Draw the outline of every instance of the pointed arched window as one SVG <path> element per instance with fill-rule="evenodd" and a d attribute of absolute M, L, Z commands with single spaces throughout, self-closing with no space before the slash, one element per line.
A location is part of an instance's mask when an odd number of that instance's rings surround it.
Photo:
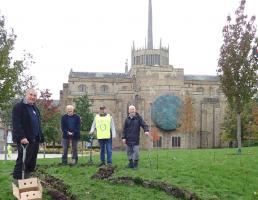
<path fill-rule="evenodd" d="M 200 94 L 204 94 L 204 88 L 202 87 L 198 87 L 196 90 L 197 93 Z"/>
<path fill-rule="evenodd" d="M 84 84 L 82 84 L 78 86 L 79 93 L 80 92 L 85 92 L 83 93 L 87 92 L 87 86 Z"/>
<path fill-rule="evenodd" d="M 109 91 L 109 87 L 106 85 L 101 85 L 100 88 L 100 93 L 108 93 Z"/>

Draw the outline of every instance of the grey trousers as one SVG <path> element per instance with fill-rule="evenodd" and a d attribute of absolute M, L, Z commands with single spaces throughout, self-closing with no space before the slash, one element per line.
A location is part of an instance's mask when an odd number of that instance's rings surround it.
<path fill-rule="evenodd" d="M 127 145 L 126 151 L 127 149 L 127 154 L 128 160 L 139 160 L 139 145 Z"/>
<path fill-rule="evenodd" d="M 63 163 L 67 163 L 68 149 L 69 143 L 69 139 L 62 139 L 63 153 L 62 157 L 62 161 Z M 73 139 L 72 142 L 72 159 L 74 159 L 77 163 L 78 159 L 78 151 L 77 153 L 78 140 Z"/>

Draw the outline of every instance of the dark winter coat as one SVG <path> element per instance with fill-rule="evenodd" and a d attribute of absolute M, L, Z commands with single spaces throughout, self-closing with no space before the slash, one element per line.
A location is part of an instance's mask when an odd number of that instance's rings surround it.
<path fill-rule="evenodd" d="M 129 116 L 125 119 L 123 131 L 122 139 L 126 139 L 126 144 L 129 145 L 139 145 L 140 135 L 140 127 L 142 127 L 144 131 L 144 132 L 148 132 L 149 130 L 148 126 L 141 116 L 137 113 L 136 113 L 134 117 L 130 118 L 132 117 Z"/>
<path fill-rule="evenodd" d="M 61 123 L 61 127 L 64 139 L 69 139 L 68 135 L 68 131 L 73 133 L 72 138 L 73 139 L 80 139 L 80 127 L 81 121 L 79 115 L 75 114 L 71 115 L 73 116 L 68 116 L 68 114 L 66 114 L 62 116 Z M 70 124 L 70 129 L 69 126 L 69 120 L 71 120 L 74 122 Z"/>
<path fill-rule="evenodd" d="M 33 104 L 33 109 L 36 111 L 37 115 L 39 118 L 39 133 L 38 138 L 35 138 L 35 135 L 33 134 L 33 130 L 31 122 L 32 121 L 27 106 L 32 106 L 23 102 L 23 100 L 21 101 L 15 105 L 12 111 L 12 122 L 13 128 L 12 132 L 13 136 L 13 141 L 16 143 L 20 143 L 21 139 L 26 138 L 30 142 L 35 141 L 35 139 L 41 143 L 45 142 L 44 141 L 44 137 L 42 131 L 40 119 L 40 113 L 38 108 L 34 105 Z"/>

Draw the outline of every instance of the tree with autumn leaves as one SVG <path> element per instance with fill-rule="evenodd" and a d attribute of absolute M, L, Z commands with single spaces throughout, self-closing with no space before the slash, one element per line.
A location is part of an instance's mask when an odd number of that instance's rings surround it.
<path fill-rule="evenodd" d="M 151 127 L 150 135 L 151 137 L 151 141 L 153 142 L 153 146 L 155 147 L 159 147 L 160 137 L 161 139 L 160 133 L 159 135 L 157 127 Z"/>
<path fill-rule="evenodd" d="M 192 98 L 188 95 L 186 95 L 183 100 L 183 104 L 181 110 L 181 116 L 179 120 L 180 127 L 179 128 L 179 132 L 180 130 L 183 134 L 184 133 L 188 134 L 189 140 L 189 144 L 191 149 L 192 147 L 192 136 L 196 131 L 197 129 L 195 124 L 196 122 L 195 114 L 194 113 L 193 102 Z"/>
<path fill-rule="evenodd" d="M 218 64 L 218 69 L 217 71 L 223 92 L 225 94 L 229 107 L 236 116 L 237 121 L 236 125 L 238 146 L 238 153 L 241 154 L 241 142 L 242 138 L 241 127 L 241 118 L 245 105 L 249 104 L 252 99 L 257 91 L 257 81 L 258 83 L 257 72 L 258 68 L 257 55 L 253 49 L 257 49 L 258 43 L 258 38 L 256 37 L 256 33 L 255 16 L 252 16 L 248 22 L 247 19 L 247 15 L 244 14 L 246 0 L 241 0 L 240 5 L 235 13 L 236 17 L 234 23 L 229 15 L 227 18 L 227 24 L 224 26 L 223 31 L 224 44 L 222 46 L 220 50 L 220 56 Z"/>
<path fill-rule="evenodd" d="M 48 143 L 52 142 L 54 147 L 57 142 L 60 142 L 61 137 L 60 125 L 61 113 L 57 104 L 56 106 L 51 98 L 52 94 L 49 89 L 45 89 L 45 90 L 40 91 L 40 96 L 37 102 L 41 114 L 42 130 L 44 134 L 45 140 Z"/>

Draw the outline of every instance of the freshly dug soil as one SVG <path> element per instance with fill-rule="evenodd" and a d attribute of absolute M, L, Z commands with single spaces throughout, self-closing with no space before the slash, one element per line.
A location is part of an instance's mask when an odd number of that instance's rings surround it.
<path fill-rule="evenodd" d="M 70 186 L 66 184 L 61 180 L 55 177 L 48 174 L 45 170 L 37 168 L 35 172 L 34 173 L 35 176 L 39 177 L 40 181 L 41 180 L 43 187 L 47 189 L 47 192 L 53 199 L 58 200 L 76 200 L 76 196 L 70 192 Z"/>
<path fill-rule="evenodd" d="M 182 189 L 162 181 L 145 180 L 139 177 L 118 177 L 114 178 L 111 176 L 115 173 L 116 167 L 112 166 L 104 166 L 99 168 L 97 172 L 91 176 L 91 179 L 101 180 L 105 180 L 115 184 L 134 185 L 138 185 L 147 188 L 152 188 L 156 189 L 161 190 L 172 196 L 180 199 L 193 200 L 202 200 L 195 193 Z M 48 165 L 46 166 L 40 166 L 35 172 L 35 176 L 39 177 L 42 181 L 43 187 L 47 188 L 48 193 L 53 199 L 58 200 L 76 200 L 76 196 L 70 192 L 70 187 L 61 180 L 52 176 L 47 173 L 44 169 L 52 166 Z M 51 167 L 56 167 L 56 164 Z"/>
<path fill-rule="evenodd" d="M 98 179 L 100 180 L 107 179 L 112 176 L 115 171 L 115 167 L 111 166 L 106 166 L 99 168 L 98 172 L 91 176 L 91 179 Z"/>
<path fill-rule="evenodd" d="M 110 182 L 115 183 L 120 183 L 130 185 L 140 185 L 146 188 L 153 188 L 158 189 L 164 191 L 168 194 L 181 199 L 194 200 L 200 200 L 200 199 L 196 194 L 177 187 L 169 184 L 165 182 L 159 181 L 153 181 L 143 180 L 142 178 L 136 177 L 120 177 L 116 178 L 113 178 L 109 179 Z"/>
<path fill-rule="evenodd" d="M 105 167 L 99 168 L 98 172 L 94 174 L 91 178 L 94 179 L 102 180 L 106 180 L 116 184 L 134 185 L 138 185 L 142 186 L 146 188 L 152 188 L 164 191 L 169 195 L 173 196 L 177 198 L 189 200 L 201 200 L 196 194 L 177 187 L 161 181 L 153 181 L 145 180 L 139 177 L 120 177 L 112 178 L 113 173 L 115 172 L 115 168 L 111 166 L 109 166 Z"/>

